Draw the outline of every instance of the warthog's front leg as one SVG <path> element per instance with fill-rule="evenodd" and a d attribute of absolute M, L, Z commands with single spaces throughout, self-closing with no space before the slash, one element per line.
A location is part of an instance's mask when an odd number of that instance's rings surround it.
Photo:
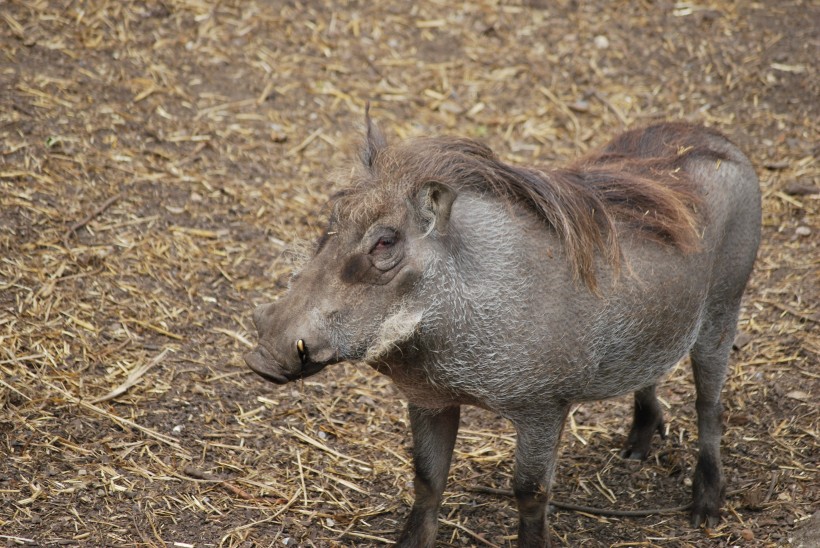
<path fill-rule="evenodd" d="M 555 466 L 557 446 L 567 413 L 568 408 L 553 407 L 546 415 L 529 415 L 521 419 L 512 418 L 517 431 L 516 462 L 514 490 L 519 512 L 518 546 L 522 548 L 541 548 L 550 546 L 548 522 L 547 518 L 550 487 Z"/>
<path fill-rule="evenodd" d="M 452 407 L 441 410 L 431 410 L 409 404 L 409 413 L 413 439 L 413 456 L 415 471 L 414 486 L 416 500 L 396 546 L 411 548 L 434 547 L 438 523 L 437 517 L 448 475 L 452 453 L 459 425 L 460 407 Z"/>

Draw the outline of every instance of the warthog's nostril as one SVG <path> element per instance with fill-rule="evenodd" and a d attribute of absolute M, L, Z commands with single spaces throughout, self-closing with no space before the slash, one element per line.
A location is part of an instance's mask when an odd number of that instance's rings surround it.
<path fill-rule="evenodd" d="M 296 340 L 296 347 L 298 355 L 300 360 L 303 365 L 306 363 L 308 358 L 307 349 L 303 339 Z"/>

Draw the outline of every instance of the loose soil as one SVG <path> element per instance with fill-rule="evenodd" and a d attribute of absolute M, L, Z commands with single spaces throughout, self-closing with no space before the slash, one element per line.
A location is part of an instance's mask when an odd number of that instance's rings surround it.
<path fill-rule="evenodd" d="M 818 166 L 820 7 L 813 1 L 746 2 L 462 1 L 375 2 L 150 0 L 146 2 L 10 0 L 0 10 L 0 544 L 118 546 L 368 546 L 394 540 L 412 501 L 409 434 L 404 402 L 387 379 L 360 365 L 342 364 L 304 382 L 277 388 L 247 370 L 240 357 L 255 342 L 249 311 L 283 292 L 295 257 L 320 231 L 324 200 L 338 188 L 336 173 L 351 161 L 368 99 L 374 116 L 392 138 L 447 132 L 483 139 L 509 162 L 560 163 L 602 143 L 623 128 L 662 119 L 689 119 L 723 130 L 748 153 L 760 174 L 764 198 L 764 240 L 745 300 L 725 394 L 724 464 L 729 489 L 721 523 L 711 531 L 691 529 L 685 512 L 641 517 L 614 517 L 556 509 L 550 522 L 558 546 L 774 546 L 818 546 L 818 390 L 820 375 L 820 170 Z M 609 509 L 657 509 L 688 503 L 696 446 L 693 388 L 687 363 L 680 364 L 660 387 L 669 430 L 645 463 L 618 458 L 631 415 L 631 397 L 575 407 L 563 435 L 554 499 Z M 485 489 L 510 489 L 515 438 L 509 424 L 488 412 L 466 409 L 440 518 L 439 546 L 514 546 L 517 518 L 513 500 Z"/>

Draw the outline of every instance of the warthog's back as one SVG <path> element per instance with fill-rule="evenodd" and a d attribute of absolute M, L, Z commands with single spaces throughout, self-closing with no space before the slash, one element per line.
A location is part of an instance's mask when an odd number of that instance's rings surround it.
<path fill-rule="evenodd" d="M 664 246 L 653 245 L 624 231 L 622 248 L 625 267 L 629 273 L 620 284 L 605 290 L 605 305 L 599 309 L 591 326 L 592 342 L 597 354 L 590 380 L 579 397 L 586 399 L 596 399 L 630 391 L 653 382 L 655 378 L 683 358 L 695 342 L 705 320 L 709 322 L 720 309 L 735 307 L 751 273 L 760 239 L 760 194 L 758 180 L 747 158 L 722 136 L 704 131 L 693 131 L 692 137 L 706 143 L 715 155 L 706 154 L 688 159 L 676 176 L 688 178 L 697 189 L 700 196 L 697 212 L 698 248 L 693 252 L 681 253 Z M 661 131 L 656 138 L 664 138 Z"/>
<path fill-rule="evenodd" d="M 431 342 L 407 361 L 426 365 L 398 371 L 392 376 L 409 397 L 429 406 L 471 402 L 504 412 L 526 401 L 583 400 L 615 396 L 652 383 L 689 351 L 709 310 L 736 301 L 749 277 L 759 240 L 760 202 L 757 179 L 747 159 L 719 133 L 683 124 L 666 124 L 624 134 L 601 152 L 582 159 L 566 169 L 544 172 L 541 180 L 517 182 L 522 188 L 506 185 L 494 194 L 464 185 L 453 205 L 447 238 L 450 250 L 431 267 L 428 303 L 422 325 Z M 533 199 L 522 186 L 544 184 L 556 185 L 539 192 L 556 200 L 561 192 L 582 191 L 592 195 L 572 206 L 608 208 L 605 218 L 591 214 L 586 224 L 578 222 L 577 211 Z M 542 210 L 551 208 L 552 217 L 546 220 Z M 557 221 L 570 225 L 556 230 Z M 576 240 L 568 247 L 567 235 Z"/>

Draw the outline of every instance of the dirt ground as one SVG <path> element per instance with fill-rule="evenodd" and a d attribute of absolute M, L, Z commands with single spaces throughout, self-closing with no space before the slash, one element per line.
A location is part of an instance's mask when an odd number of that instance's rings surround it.
<path fill-rule="evenodd" d="M 760 175 L 764 198 L 764 238 L 746 298 L 725 394 L 724 464 L 729 491 L 720 525 L 711 531 L 691 529 L 685 512 L 624 518 L 557 510 L 550 520 L 555 543 L 564 546 L 817 546 L 820 355 L 820 167 L 818 163 L 820 8 L 817 2 L 615 1 L 498 2 L 493 0 L 384 2 L 150 0 L 146 2 L 48 0 L 0 2 L 0 544 L 119 546 L 368 546 L 394 540 L 411 503 L 410 437 L 403 400 L 387 379 L 360 365 L 343 364 L 301 383 L 275 388 L 248 371 L 240 356 L 255 341 L 249 311 L 283 291 L 298 243 L 317 237 L 325 198 L 339 186 L 332 174 L 351 160 L 368 99 L 376 119 L 392 138 L 445 132 L 480 138 L 513 163 L 560 163 L 602 143 L 623 128 L 662 119 L 696 120 L 722 130 L 748 152 Z M 553 498 L 605 509 L 657 509 L 687 504 L 696 452 L 693 387 L 684 362 L 661 385 L 669 433 L 644 464 L 618 458 L 631 414 L 631 397 L 576 407 L 564 433 Z M 514 546 L 517 518 L 513 500 L 483 488 L 510 489 L 514 441 L 510 424 L 482 410 L 465 411 L 440 521 L 439 546 Z"/>

